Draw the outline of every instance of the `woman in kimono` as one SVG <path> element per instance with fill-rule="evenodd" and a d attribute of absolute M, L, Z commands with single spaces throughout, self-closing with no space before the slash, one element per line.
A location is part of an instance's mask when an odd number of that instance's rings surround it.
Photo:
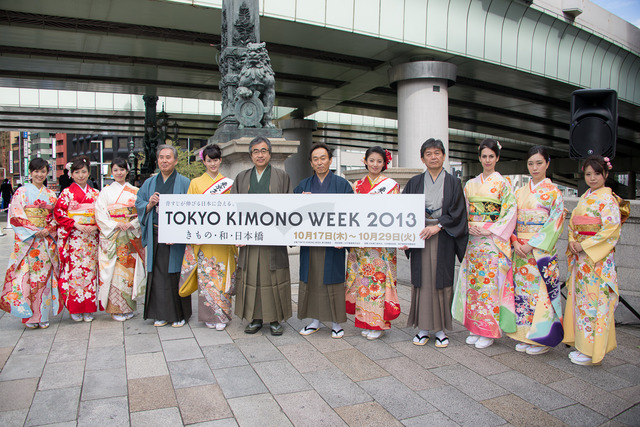
<path fill-rule="evenodd" d="M 45 329 L 49 327 L 50 315 L 57 316 L 61 307 L 58 292 L 58 257 L 56 241 L 56 225 L 53 214 L 53 207 L 56 201 L 55 193 L 43 186 L 49 170 L 49 164 L 41 158 L 34 158 L 29 165 L 31 182 L 17 189 L 9 206 L 11 224 L 15 233 L 14 249 L 11 254 L 0 299 L 0 309 L 20 318 L 27 328 L 34 329 L 39 327 Z"/>
<path fill-rule="evenodd" d="M 58 224 L 60 267 L 59 287 L 64 305 L 68 309 L 72 319 L 77 322 L 83 321 L 90 322 L 94 319 L 93 314 L 97 311 L 96 297 L 98 270 L 98 242 L 99 234 L 95 219 L 95 203 L 99 193 L 88 185 L 90 163 L 88 157 L 82 156 L 73 161 L 70 169 L 74 183 L 63 191 L 58 199 L 54 209 L 55 218 Z"/>
<path fill-rule="evenodd" d="M 391 329 L 390 321 L 396 318 L 400 314 L 400 310 L 396 287 L 396 277 L 397 260 L 395 248 L 350 248 L 347 260 L 346 297 L 346 313 L 355 315 L 355 326 L 363 329 L 362 335 L 371 341 L 380 338 L 386 329 Z M 354 192 L 358 194 L 396 194 L 400 191 L 398 183 L 382 174 L 391 160 L 391 154 L 377 145 L 368 149 L 365 154 L 364 163 L 368 173 L 364 178 L 356 182 L 354 186 Z"/>
<path fill-rule="evenodd" d="M 511 237 L 514 251 L 513 256 L 513 276 L 515 300 L 516 331 L 507 335 L 520 342 L 514 347 L 518 351 L 533 355 L 545 353 L 562 341 L 563 336 L 561 300 L 558 263 L 555 245 L 562 232 L 565 215 L 562 194 L 546 175 L 550 159 L 545 147 L 535 146 L 529 150 L 527 164 L 531 179 L 527 185 L 516 190 L 517 212 L 517 223 L 515 232 Z"/>
<path fill-rule="evenodd" d="M 614 260 L 614 250 L 621 233 L 621 213 L 616 195 L 612 193 L 611 189 L 604 186 L 611 165 L 607 159 L 600 156 L 591 156 L 585 162 L 583 168 L 585 180 L 589 188 L 580 198 L 571 216 L 569 227 L 567 256 L 568 260 L 567 300 L 564 319 L 564 343 L 575 346 L 577 350 L 568 354 L 571 362 L 581 365 L 599 365 L 606 354 L 616 348 L 614 313 L 619 299 L 616 270 Z"/>
<path fill-rule="evenodd" d="M 479 146 L 479 157 L 484 172 L 466 183 L 464 190 L 468 213 L 469 239 L 464 259 L 461 263 L 452 306 L 452 316 L 468 329 L 470 333 L 466 340 L 467 344 L 473 345 L 477 348 L 486 348 L 493 344 L 494 339 L 502 336 L 502 332 L 516 332 L 511 264 L 511 250 L 510 239 L 516 224 L 517 207 L 510 183 L 495 170 L 495 166 L 499 159 L 501 147 L 498 141 L 491 139 L 484 139 Z"/>
<path fill-rule="evenodd" d="M 125 321 L 133 317 L 136 309 L 136 303 L 134 299 L 144 288 L 146 278 L 144 262 L 144 253 L 140 239 L 140 227 L 135 206 L 138 189 L 126 181 L 129 170 L 129 164 L 123 158 L 115 158 L 111 164 L 111 170 L 115 181 L 100 192 L 95 207 L 96 222 L 100 230 L 100 236 L 98 257 L 99 261 L 99 278 L 98 299 L 100 309 L 112 315 L 113 319 L 117 321 Z"/>
<path fill-rule="evenodd" d="M 187 245 L 182 265 L 180 284 L 180 289 L 188 280 L 196 280 L 198 292 L 198 319 L 203 322 L 209 328 L 222 331 L 232 319 L 232 295 L 235 279 L 237 249 L 235 245 L 208 245 Z M 233 180 L 218 173 L 221 162 L 221 149 L 216 143 L 205 147 L 200 154 L 206 167 L 206 171 L 202 176 L 191 181 L 187 194 L 229 194 L 233 185 Z"/>

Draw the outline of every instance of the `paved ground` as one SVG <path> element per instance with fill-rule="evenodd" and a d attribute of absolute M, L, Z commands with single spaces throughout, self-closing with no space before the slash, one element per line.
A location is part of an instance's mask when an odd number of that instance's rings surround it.
<path fill-rule="evenodd" d="M 330 327 L 304 338 L 296 332 L 306 324 L 294 318 L 287 323 L 284 336 L 273 337 L 265 330 L 253 336 L 244 334 L 241 322 L 234 320 L 225 332 L 211 331 L 196 321 L 195 307 L 191 323 L 182 328 L 155 328 L 139 314 L 127 323 L 114 322 L 102 312 L 93 323 L 72 323 L 67 312 L 55 319 L 48 330 L 25 330 L 18 319 L 5 314 L 0 318 L 0 426 L 40 425 L 171 426 L 191 425 L 222 426 L 312 426 L 345 425 L 356 426 L 507 425 L 640 425 L 640 328 L 632 326 L 617 327 L 618 348 L 606 357 L 601 367 L 582 367 L 570 364 L 565 345 L 538 357 L 514 352 L 514 342 L 505 337 L 488 349 L 478 350 L 463 343 L 467 333 L 458 325 L 448 349 L 435 349 L 432 341 L 422 348 L 410 343 L 415 330 L 405 329 L 406 313 L 393 323 L 394 327 L 380 340 L 367 342 L 349 320 L 344 340 L 330 339 Z M 7 237 L 0 237 L 0 273 L 4 275 L 13 236 L 9 230 Z M 409 287 L 399 286 L 402 308 L 408 308 Z"/>

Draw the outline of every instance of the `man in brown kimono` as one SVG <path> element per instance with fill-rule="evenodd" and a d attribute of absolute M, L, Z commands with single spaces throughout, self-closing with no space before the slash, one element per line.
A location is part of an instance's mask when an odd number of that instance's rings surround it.
<path fill-rule="evenodd" d="M 271 335 L 282 335 L 284 328 L 280 323 L 292 316 L 291 289 L 288 252 L 286 246 L 241 246 L 239 250 L 236 278 L 236 291 L 235 314 L 240 317 L 251 321 L 245 329 L 245 333 L 254 334 L 262 328 L 263 322 L 270 322 Z M 239 173 L 235 179 L 231 194 L 259 194 L 292 193 L 290 178 L 286 171 L 270 166 L 271 154 L 271 143 L 267 138 L 259 136 L 250 141 L 249 150 L 254 167 Z"/>

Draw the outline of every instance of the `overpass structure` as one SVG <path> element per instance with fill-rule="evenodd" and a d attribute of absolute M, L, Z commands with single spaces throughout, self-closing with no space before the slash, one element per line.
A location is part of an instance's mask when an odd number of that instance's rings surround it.
<path fill-rule="evenodd" d="M 390 85 L 390 69 L 414 61 L 439 61 L 456 66 L 455 82 L 448 89 L 448 130 L 450 158 L 468 164 L 469 175 L 477 168 L 477 140 L 490 135 L 503 141 L 502 170 L 508 173 L 524 173 L 524 154 L 532 144 L 547 145 L 554 160 L 554 179 L 568 184 L 575 183 L 576 164 L 568 159 L 570 94 L 580 88 L 612 88 L 619 94 L 619 111 L 616 171 L 640 171 L 640 29 L 585 0 L 260 0 L 261 40 L 266 41 L 275 75 L 277 103 L 283 119 L 320 118 L 318 129 L 313 131 L 313 140 L 347 148 L 364 148 L 377 144 L 397 150 L 399 137 L 393 126 L 375 126 L 375 119 L 393 123 L 398 117 L 398 91 Z M 59 102 L 44 108 L 0 101 L 0 129 L 47 129 L 70 132 L 142 134 L 143 112 L 101 108 L 98 100 L 106 94 L 156 95 L 209 105 L 210 101 L 220 99 L 217 47 L 220 43 L 221 0 L 36 0 L 20 2 L 0 0 L 0 88 L 14 97 L 16 88 L 30 88 L 60 99 L 67 90 L 95 100 L 95 109 L 85 109 Z M 214 111 L 195 111 L 177 115 L 182 137 L 211 137 L 219 118 Z"/>

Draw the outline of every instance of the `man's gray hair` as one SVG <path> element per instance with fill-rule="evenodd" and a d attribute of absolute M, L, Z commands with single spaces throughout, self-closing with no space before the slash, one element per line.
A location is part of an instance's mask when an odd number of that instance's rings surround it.
<path fill-rule="evenodd" d="M 263 136 L 256 136 L 249 144 L 249 152 L 251 155 L 252 147 L 256 145 L 262 143 L 266 143 L 268 147 L 268 150 L 270 154 L 272 153 L 272 149 L 270 140 L 267 138 Z"/>
<path fill-rule="evenodd" d="M 174 159 L 178 159 L 178 150 L 174 146 L 167 144 L 163 144 L 158 146 L 156 152 L 156 156 L 159 156 L 160 152 L 165 149 L 169 149 L 172 150 L 174 158 Z"/>

